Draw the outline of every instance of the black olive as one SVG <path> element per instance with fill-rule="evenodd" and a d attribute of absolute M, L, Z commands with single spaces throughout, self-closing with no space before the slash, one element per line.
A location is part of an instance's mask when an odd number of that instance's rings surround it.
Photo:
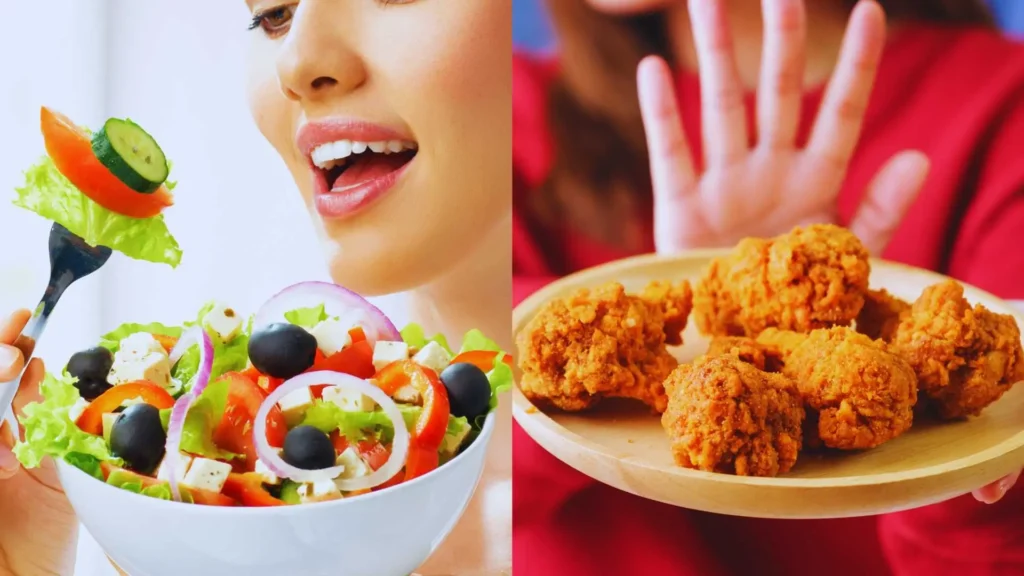
<path fill-rule="evenodd" d="M 128 468 L 144 474 L 149 474 L 160 464 L 165 452 L 166 434 L 162 425 L 158 408 L 148 404 L 137 404 L 128 407 L 117 417 L 111 429 L 110 438 L 111 453 L 125 461 Z"/>
<path fill-rule="evenodd" d="M 66 370 L 74 378 L 106 382 L 113 363 L 113 354 L 104 347 L 96 347 L 75 353 L 68 362 Z"/>
<path fill-rule="evenodd" d="M 336 455 L 334 446 L 328 435 L 315 427 L 305 425 L 301 425 L 289 431 L 285 438 L 282 456 L 285 462 L 297 468 L 308 470 L 318 470 L 333 467 L 336 463 Z"/>
<path fill-rule="evenodd" d="M 441 373 L 440 378 L 448 392 L 451 413 L 457 417 L 464 416 L 471 420 L 481 415 L 486 414 L 489 409 L 491 393 L 491 388 L 485 372 L 473 364 L 467 363 L 457 363 L 449 366 Z"/>
<path fill-rule="evenodd" d="M 255 368 L 263 374 L 278 378 L 287 379 L 302 373 L 313 365 L 317 348 L 316 338 L 302 327 L 286 323 L 274 323 L 255 331 L 249 340 L 248 351 L 250 360 Z"/>
<path fill-rule="evenodd" d="M 88 401 L 92 401 L 99 396 L 112 387 L 105 379 L 97 380 L 80 377 L 74 384 L 82 398 Z"/>

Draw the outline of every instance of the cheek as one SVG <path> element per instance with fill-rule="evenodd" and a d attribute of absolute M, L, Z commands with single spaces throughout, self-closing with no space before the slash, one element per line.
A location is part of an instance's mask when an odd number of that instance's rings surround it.
<path fill-rule="evenodd" d="M 377 286 L 362 286 L 371 293 L 408 289 L 430 281 L 464 257 L 475 242 L 494 232 L 511 210 L 511 32 L 508 22 L 510 1 L 464 2 L 428 0 L 399 21 L 397 9 L 369 36 L 364 53 L 372 70 L 376 70 L 380 95 L 412 129 L 420 145 L 416 169 L 410 173 L 405 186 L 357 225 L 327 226 L 341 245 L 334 264 L 335 278 L 353 283 L 369 282 L 373 261 L 390 263 Z M 352 266 L 355 246 L 373 247 L 373 254 L 362 252 L 366 266 Z"/>
<path fill-rule="evenodd" d="M 311 196 L 311 186 L 306 185 L 307 167 L 296 150 L 294 140 L 300 110 L 297 104 L 285 98 L 281 91 L 276 71 L 275 61 L 277 44 L 257 38 L 250 48 L 247 66 L 247 100 L 253 120 L 261 133 L 283 159 L 305 196 Z"/>

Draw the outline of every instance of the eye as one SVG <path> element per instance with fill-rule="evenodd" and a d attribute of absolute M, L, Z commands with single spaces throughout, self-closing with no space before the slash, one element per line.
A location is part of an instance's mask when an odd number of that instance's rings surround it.
<path fill-rule="evenodd" d="M 258 28 L 262 28 L 263 32 L 269 37 L 273 38 L 285 34 L 288 30 L 294 15 L 295 9 L 294 4 L 267 9 L 259 12 L 255 14 L 249 27 L 249 31 Z"/>

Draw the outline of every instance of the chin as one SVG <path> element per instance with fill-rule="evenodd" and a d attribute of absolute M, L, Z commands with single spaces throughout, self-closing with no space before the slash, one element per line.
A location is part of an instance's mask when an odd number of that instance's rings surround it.
<path fill-rule="evenodd" d="M 446 270 L 436 253 L 430 254 L 419 248 L 422 244 L 414 242 L 401 242 L 393 237 L 370 240 L 352 240 L 340 242 L 334 239 L 327 239 L 323 246 L 330 275 L 334 282 L 367 297 L 380 296 L 409 291 L 430 283 Z"/>

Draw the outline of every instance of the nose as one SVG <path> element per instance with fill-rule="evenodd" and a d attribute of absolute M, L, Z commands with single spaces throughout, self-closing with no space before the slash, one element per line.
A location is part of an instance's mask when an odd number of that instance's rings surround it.
<path fill-rule="evenodd" d="M 366 79 L 366 71 L 364 63 L 346 39 L 341 24 L 345 19 L 331 13 L 333 2 L 305 2 L 298 6 L 277 62 L 277 69 L 280 87 L 287 98 L 297 101 L 310 101 L 321 100 L 330 96 L 350 92 L 364 83 Z"/>

